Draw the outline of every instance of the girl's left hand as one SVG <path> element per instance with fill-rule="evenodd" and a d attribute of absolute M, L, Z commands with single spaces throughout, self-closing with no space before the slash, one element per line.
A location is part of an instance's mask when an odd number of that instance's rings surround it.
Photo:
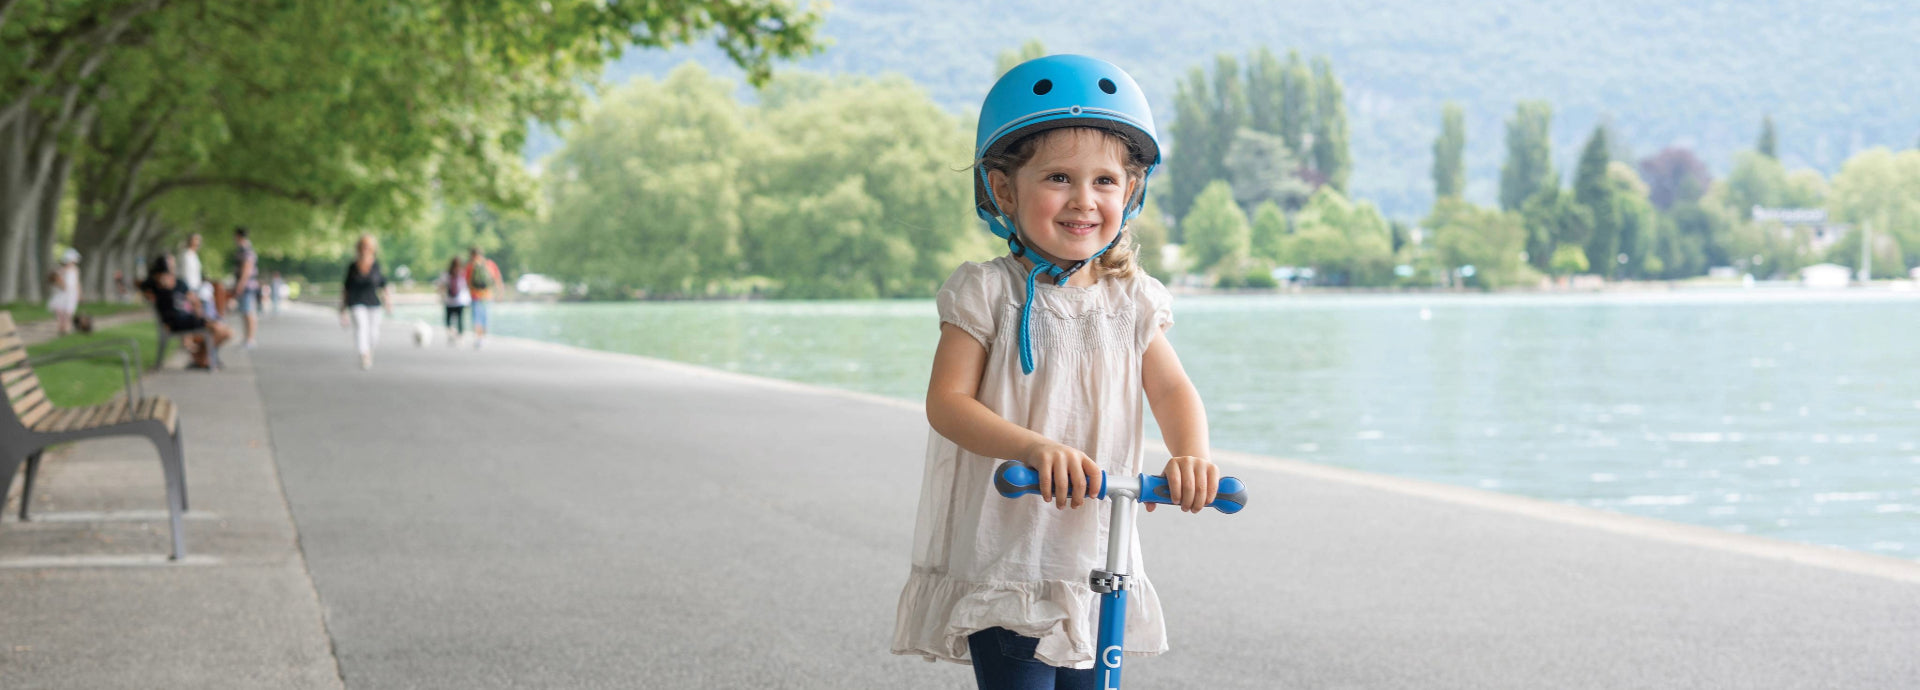
<path fill-rule="evenodd" d="M 1193 456 L 1178 456 L 1170 459 L 1161 474 L 1166 480 L 1170 496 L 1183 512 L 1198 513 L 1215 499 L 1221 474 L 1218 466 L 1207 459 Z M 1145 508 L 1151 513 L 1155 508 L 1156 504 L 1148 503 Z"/>

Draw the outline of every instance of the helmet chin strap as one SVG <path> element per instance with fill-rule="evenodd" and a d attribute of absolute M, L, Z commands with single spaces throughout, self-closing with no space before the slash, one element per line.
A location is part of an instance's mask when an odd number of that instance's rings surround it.
<path fill-rule="evenodd" d="M 1021 309 L 1021 320 L 1019 335 L 1020 358 L 1023 374 L 1031 375 L 1035 367 L 1032 350 L 1031 335 L 1031 309 L 1034 299 L 1037 277 L 1043 273 L 1053 277 L 1056 285 L 1065 286 L 1074 274 L 1115 246 L 1124 234 L 1124 222 L 1121 230 L 1109 244 L 1085 259 L 1079 260 L 1064 268 L 1054 263 L 1021 241 L 1019 233 L 1011 227 L 1007 233 L 1010 252 L 1032 263 L 1033 267 L 1028 273 L 1026 281 L 1026 294 Z M 988 221 L 998 223 L 998 218 Z"/>

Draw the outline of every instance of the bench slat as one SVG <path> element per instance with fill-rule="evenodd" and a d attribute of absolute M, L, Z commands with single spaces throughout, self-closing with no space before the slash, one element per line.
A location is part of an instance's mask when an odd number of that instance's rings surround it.
<path fill-rule="evenodd" d="M 23 376 L 16 380 L 6 385 L 7 399 L 11 401 L 19 398 L 31 391 L 40 389 L 37 377 Z"/>
<path fill-rule="evenodd" d="M 21 367 L 13 369 L 0 370 L 0 383 L 10 384 L 28 376 L 32 376 L 34 372 L 29 367 Z"/>
<path fill-rule="evenodd" d="M 35 406 L 46 402 L 45 393 L 37 388 L 13 403 L 13 409 L 24 418 L 27 413 L 33 410 Z M 23 424 L 27 423 L 23 419 Z"/>
<path fill-rule="evenodd" d="M 9 367 L 26 360 L 27 354 L 25 348 L 20 348 L 0 355 L 0 367 Z"/>
<path fill-rule="evenodd" d="M 55 409 L 43 399 L 36 405 L 26 408 L 16 408 L 21 424 L 32 429 L 39 421 Z"/>

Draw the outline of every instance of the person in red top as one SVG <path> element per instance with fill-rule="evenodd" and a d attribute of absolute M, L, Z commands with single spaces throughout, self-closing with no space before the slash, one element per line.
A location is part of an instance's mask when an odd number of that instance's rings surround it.
<path fill-rule="evenodd" d="M 500 287 L 502 279 L 497 265 L 485 257 L 481 248 L 477 246 L 470 246 L 467 267 L 467 280 L 472 299 L 471 309 L 475 348 L 480 349 L 488 330 L 489 322 L 488 307 L 493 299 L 495 293 Z"/>

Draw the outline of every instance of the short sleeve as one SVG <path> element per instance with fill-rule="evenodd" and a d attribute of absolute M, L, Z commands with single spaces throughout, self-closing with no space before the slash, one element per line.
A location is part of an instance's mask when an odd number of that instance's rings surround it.
<path fill-rule="evenodd" d="M 936 305 L 941 322 L 953 324 L 974 337 L 984 347 L 990 348 L 993 334 L 996 330 L 993 291 L 989 283 L 991 267 L 987 264 L 970 262 L 962 265 L 951 275 L 936 295 Z"/>
<path fill-rule="evenodd" d="M 1145 326 L 1141 334 L 1141 344 L 1143 348 L 1152 342 L 1154 335 L 1173 324 L 1172 299 L 1170 292 L 1161 282 L 1152 276 L 1141 274 L 1138 278 L 1139 307 L 1141 317 L 1138 321 Z"/>

